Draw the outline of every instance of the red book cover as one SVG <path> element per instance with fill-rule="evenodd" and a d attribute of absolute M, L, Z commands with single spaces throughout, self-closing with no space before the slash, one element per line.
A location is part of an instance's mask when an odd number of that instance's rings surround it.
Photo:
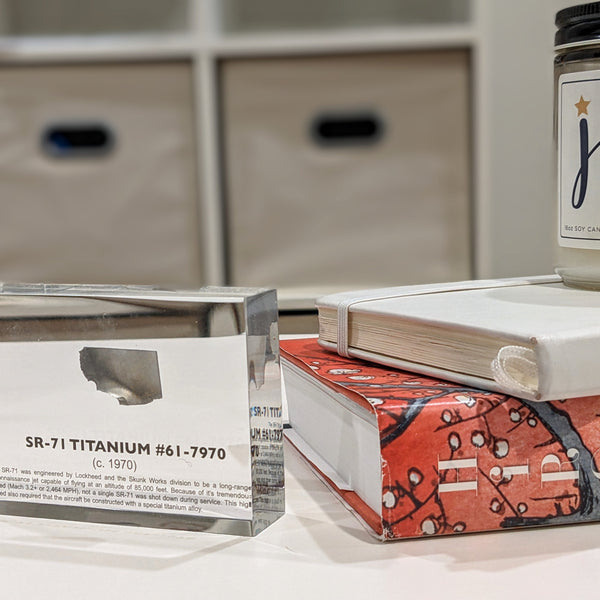
<path fill-rule="evenodd" d="M 600 397 L 548 402 L 530 402 L 505 395 L 471 388 L 340 356 L 322 348 L 312 339 L 282 340 L 281 347 L 285 381 L 288 363 L 298 368 L 316 383 L 315 389 L 330 390 L 374 413 L 379 433 L 381 463 L 381 506 L 368 506 L 355 491 L 342 488 L 325 476 L 328 483 L 376 534 L 383 540 L 586 522 L 600 520 L 600 473 L 596 463 L 596 455 L 600 456 Z M 286 385 L 292 430 L 295 397 Z"/>

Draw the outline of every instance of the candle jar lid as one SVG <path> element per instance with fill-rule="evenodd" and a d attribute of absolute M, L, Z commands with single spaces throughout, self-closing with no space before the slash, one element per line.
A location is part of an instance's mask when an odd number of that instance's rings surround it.
<path fill-rule="evenodd" d="M 555 46 L 561 46 L 586 42 L 600 41 L 600 2 L 591 2 L 570 7 L 560 10 L 556 15 L 555 24 L 558 29 L 555 35 Z"/>

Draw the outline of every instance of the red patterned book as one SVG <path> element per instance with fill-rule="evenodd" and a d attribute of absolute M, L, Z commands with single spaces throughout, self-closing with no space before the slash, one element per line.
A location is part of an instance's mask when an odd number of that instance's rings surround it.
<path fill-rule="evenodd" d="M 595 459 L 600 456 L 600 397 L 548 402 L 531 402 L 498 393 L 484 391 L 340 356 L 320 347 L 315 339 L 281 340 L 281 352 L 290 426 L 288 437 L 332 489 L 381 540 L 600 521 L 600 473 Z"/>

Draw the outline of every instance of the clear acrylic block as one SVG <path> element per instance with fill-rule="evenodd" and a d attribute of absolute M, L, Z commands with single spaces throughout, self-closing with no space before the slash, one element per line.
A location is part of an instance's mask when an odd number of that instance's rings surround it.
<path fill-rule="evenodd" d="M 0 514 L 254 536 L 284 513 L 284 487 L 282 423 L 276 291 L 244 288 L 205 288 L 193 291 L 170 291 L 145 287 L 69 286 L 40 284 L 0 285 L 0 361 L 3 381 L 0 408 Z"/>

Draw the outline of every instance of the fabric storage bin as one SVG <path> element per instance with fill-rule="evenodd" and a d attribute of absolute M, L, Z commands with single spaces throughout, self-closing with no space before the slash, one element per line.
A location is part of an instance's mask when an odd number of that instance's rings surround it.
<path fill-rule="evenodd" d="M 194 133 L 192 68 L 188 61 L 175 62 L 95 64 L 56 64 L 7 66 L 0 68 L 0 276 L 3 280 L 67 282 L 196 285 L 201 282 L 198 200 Z"/>
<path fill-rule="evenodd" d="M 225 31 L 238 32 L 281 30 L 299 30 L 340 29 L 356 27 L 427 24 L 438 23 L 465 23 L 469 17 L 470 7 L 469 0 L 402 0 L 370 0 L 366 2 L 348 2 L 348 0 L 305 0 L 301 2 L 282 2 L 278 0 L 220 0 L 222 26 Z"/>
<path fill-rule="evenodd" d="M 66 35 L 162 32 L 185 31 L 188 27 L 190 11 L 190 0 L 110 0 L 43 0 L 1 0 L 0 5 L 0 28 L 5 35 Z"/>
<path fill-rule="evenodd" d="M 354 55 L 228 59 L 221 64 L 221 90 L 226 184 L 230 282 L 236 285 L 266 285 L 278 287 L 349 288 L 467 279 L 471 276 L 471 251 L 469 51 L 459 49 Z"/>

